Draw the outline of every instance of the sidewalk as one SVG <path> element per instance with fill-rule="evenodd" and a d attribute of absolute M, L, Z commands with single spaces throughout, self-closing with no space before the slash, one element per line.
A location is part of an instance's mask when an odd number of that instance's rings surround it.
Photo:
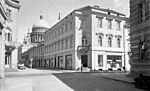
<path fill-rule="evenodd" d="M 61 88 L 61 91 L 74 91 L 73 89 L 69 87 L 57 78 L 55 76 L 54 77 L 52 73 L 57 73 L 70 72 L 74 72 L 73 70 L 71 71 L 62 70 L 58 71 L 50 70 L 43 70 L 31 69 L 28 69 L 24 70 L 19 70 L 16 72 L 9 72 L 5 73 L 5 83 L 2 89 L 0 89 L 0 91 L 48 91 L 46 90 L 53 91 L 60 91 Z M 31 76 L 28 78 L 24 78 L 27 75 L 31 75 L 29 74 L 34 75 L 38 75 L 38 74 L 41 76 L 37 76 L 32 78 Z M 24 76 L 23 78 L 21 77 L 19 76 Z M 42 75 L 42 74 L 46 74 L 47 75 Z"/>

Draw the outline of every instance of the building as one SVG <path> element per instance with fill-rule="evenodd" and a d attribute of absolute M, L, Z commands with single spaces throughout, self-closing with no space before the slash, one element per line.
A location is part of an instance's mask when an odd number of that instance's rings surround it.
<path fill-rule="evenodd" d="M 18 17 L 18 12 L 20 8 L 19 1 L 17 0 L 5 0 L 6 6 L 7 19 L 7 25 L 5 33 L 5 51 L 6 49 L 5 54 L 5 67 L 8 68 L 16 68 L 17 62 L 17 55 L 18 39 L 18 19 L 17 21 Z"/>
<path fill-rule="evenodd" d="M 127 40 L 128 38 L 129 28 L 124 27 L 126 24 L 127 19 L 124 14 L 108 9 L 104 9 L 99 7 L 100 6 L 88 6 L 78 9 L 76 9 L 44 33 L 44 60 L 41 62 L 51 68 L 72 69 L 79 69 L 83 64 L 83 67 L 89 68 L 93 70 L 122 70 L 123 67 L 128 68 L 129 68 L 127 64 L 129 64 L 128 57 L 128 44 Z M 39 60 L 34 59 L 37 63 Z"/>
<path fill-rule="evenodd" d="M 18 58 L 19 62 L 22 61 L 24 61 L 25 65 L 25 66 L 30 67 L 35 67 L 34 66 L 35 64 L 35 60 L 34 62 L 35 59 L 41 60 L 44 60 L 44 57 L 39 56 L 42 55 L 44 55 L 43 53 L 41 54 L 41 53 L 43 49 L 41 49 L 41 45 L 42 46 L 44 41 L 43 34 L 46 31 L 50 28 L 48 24 L 44 19 L 42 12 L 41 11 L 40 18 L 40 19 L 35 22 L 31 28 L 31 34 L 30 31 L 30 27 L 29 29 L 26 37 L 24 38 L 23 45 L 19 47 L 18 52 L 19 50 L 20 54 L 18 54 Z M 31 65 L 31 60 L 34 59 L 32 66 Z M 40 50 L 37 49 L 40 48 Z"/>
<path fill-rule="evenodd" d="M 150 8 L 150 0 L 130 0 L 130 23 L 131 31 L 130 35 L 131 41 L 131 54 L 132 52 L 131 60 L 132 58 L 131 64 L 132 68 L 131 66 L 131 73 L 132 77 L 138 76 L 138 74 L 145 73 L 149 73 L 150 71 L 150 56 L 149 58 L 150 54 L 150 42 L 149 44 L 150 38 L 150 30 L 149 32 L 150 28 L 150 12 L 149 14 Z"/>
<path fill-rule="evenodd" d="M 4 74 L 4 70 L 5 68 L 9 68 L 14 67 L 17 57 L 16 51 L 17 43 L 17 21 L 18 23 L 17 19 L 18 15 L 17 15 L 20 8 L 19 1 L 17 0 L 0 0 L 0 52 L 1 50 L 0 54 L 0 90 L 2 86 L 1 83 L 5 82 L 3 81 L 1 81 L 1 79 L 3 80 L 5 75 Z"/>

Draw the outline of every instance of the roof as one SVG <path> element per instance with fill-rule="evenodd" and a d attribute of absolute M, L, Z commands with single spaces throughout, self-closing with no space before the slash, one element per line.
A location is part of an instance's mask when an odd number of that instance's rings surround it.
<path fill-rule="evenodd" d="M 126 15 L 119 12 L 113 10 L 101 8 L 98 6 L 87 6 L 83 7 L 75 10 L 80 11 L 88 9 L 94 9 L 106 12 L 109 12 L 114 14 L 118 14 L 124 16 Z"/>

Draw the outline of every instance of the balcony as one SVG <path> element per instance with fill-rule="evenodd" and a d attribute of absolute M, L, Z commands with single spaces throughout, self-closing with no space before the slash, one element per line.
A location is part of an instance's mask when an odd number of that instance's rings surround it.
<path fill-rule="evenodd" d="M 89 50 L 90 45 L 80 45 L 77 47 L 77 51 L 83 54 L 86 54 Z"/>
<path fill-rule="evenodd" d="M 12 41 L 5 41 L 5 48 L 6 52 L 10 52 L 14 50 L 16 47 L 16 42 Z"/>

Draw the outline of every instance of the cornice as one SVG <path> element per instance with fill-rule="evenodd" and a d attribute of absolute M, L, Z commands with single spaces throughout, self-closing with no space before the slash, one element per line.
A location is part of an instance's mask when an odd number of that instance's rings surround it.
<path fill-rule="evenodd" d="M 6 5 L 10 6 L 19 10 L 21 6 L 20 7 L 19 3 L 14 2 L 16 1 L 10 0 L 5 0 Z"/>

